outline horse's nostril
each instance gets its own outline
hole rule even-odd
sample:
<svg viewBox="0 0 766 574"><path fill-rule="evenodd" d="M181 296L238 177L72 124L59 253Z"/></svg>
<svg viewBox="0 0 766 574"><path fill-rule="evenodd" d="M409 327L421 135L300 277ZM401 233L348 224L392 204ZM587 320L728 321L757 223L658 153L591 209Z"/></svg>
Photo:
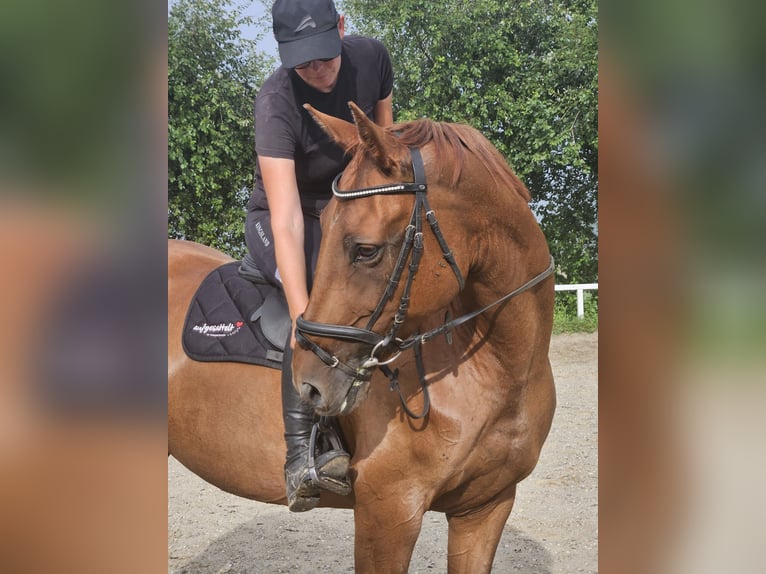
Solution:
<svg viewBox="0 0 766 574"><path fill-rule="evenodd" d="M309 404L314 407L318 406L321 402L322 398L320 391L312 385L304 382L301 388L301 397L303 401Z"/></svg>

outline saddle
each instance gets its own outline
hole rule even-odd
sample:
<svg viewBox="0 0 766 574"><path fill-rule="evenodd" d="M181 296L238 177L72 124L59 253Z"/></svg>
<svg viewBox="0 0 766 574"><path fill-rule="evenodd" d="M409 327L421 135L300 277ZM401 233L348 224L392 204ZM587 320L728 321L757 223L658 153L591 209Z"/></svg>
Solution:
<svg viewBox="0 0 766 574"><path fill-rule="evenodd" d="M261 329L267 340L282 351L289 335L291 325L287 303L282 289L270 289L262 305L255 310L249 318L252 323L259 321ZM240 276L254 283L270 285L248 253L240 263L239 272Z"/></svg>
<svg viewBox="0 0 766 574"><path fill-rule="evenodd" d="M291 325L286 301L280 287L269 282L248 255L243 261L226 263L211 272L200 285L190 304L183 329L182 344L187 355L198 361L225 361L241 362L281 369L284 347L290 333Z"/></svg>

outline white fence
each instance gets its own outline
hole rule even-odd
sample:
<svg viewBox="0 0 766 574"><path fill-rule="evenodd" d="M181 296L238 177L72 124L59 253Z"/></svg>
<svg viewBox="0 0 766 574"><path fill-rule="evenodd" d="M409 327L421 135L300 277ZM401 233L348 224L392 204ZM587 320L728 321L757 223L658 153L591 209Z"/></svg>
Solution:
<svg viewBox="0 0 766 574"><path fill-rule="evenodd" d="M584 317L584 290L598 290L598 283L592 283L588 284L555 285L555 291L577 291L577 314L578 318Z"/></svg>

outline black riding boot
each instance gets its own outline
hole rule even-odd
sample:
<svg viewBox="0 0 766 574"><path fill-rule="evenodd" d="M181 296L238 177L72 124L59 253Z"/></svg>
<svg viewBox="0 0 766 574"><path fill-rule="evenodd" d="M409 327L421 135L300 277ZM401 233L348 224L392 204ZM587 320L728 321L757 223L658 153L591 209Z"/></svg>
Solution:
<svg viewBox="0 0 766 574"><path fill-rule="evenodd" d="M288 342L284 352L282 376L282 394L283 416L287 451L285 467L285 474L288 508L295 513L313 509L320 501L320 487L342 495L347 495L352 491L346 475L349 463L349 454L342 450L337 436L325 436L329 434L334 435L334 429L327 429L322 440L316 440L318 446L329 442L330 448L325 452L315 454L315 462L316 480L312 479L309 466L309 448L311 433L316 417L313 409L301 401L300 397L292 382L292 372L291 368L292 352Z"/></svg>

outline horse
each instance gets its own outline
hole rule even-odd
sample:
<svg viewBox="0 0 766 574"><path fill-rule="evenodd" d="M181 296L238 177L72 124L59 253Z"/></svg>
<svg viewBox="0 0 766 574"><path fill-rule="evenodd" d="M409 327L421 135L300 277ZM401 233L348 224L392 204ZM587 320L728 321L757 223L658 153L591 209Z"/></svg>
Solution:
<svg viewBox="0 0 766 574"><path fill-rule="evenodd" d="M293 382L303 398L321 416L335 417L352 456L349 475L354 491L348 498L322 492L320 506L354 508L354 560L356 572L406 573L426 510L445 513L448 523L448 567L450 574L490 572L498 543L515 501L516 485L533 471L551 426L557 399L548 355L553 317L553 263L545 238L529 206L530 193L497 150L480 132L466 125L417 120L381 129L350 101L354 123L325 115L307 105L308 112L351 159L332 184L334 196L321 215L322 240L309 304L294 326ZM230 257L197 243L169 242L169 337L168 418L169 452L193 472L225 491L264 502L285 504L283 424L281 419L279 373L274 369L235 363L199 363L184 356L179 335L188 303L203 277Z"/></svg>

